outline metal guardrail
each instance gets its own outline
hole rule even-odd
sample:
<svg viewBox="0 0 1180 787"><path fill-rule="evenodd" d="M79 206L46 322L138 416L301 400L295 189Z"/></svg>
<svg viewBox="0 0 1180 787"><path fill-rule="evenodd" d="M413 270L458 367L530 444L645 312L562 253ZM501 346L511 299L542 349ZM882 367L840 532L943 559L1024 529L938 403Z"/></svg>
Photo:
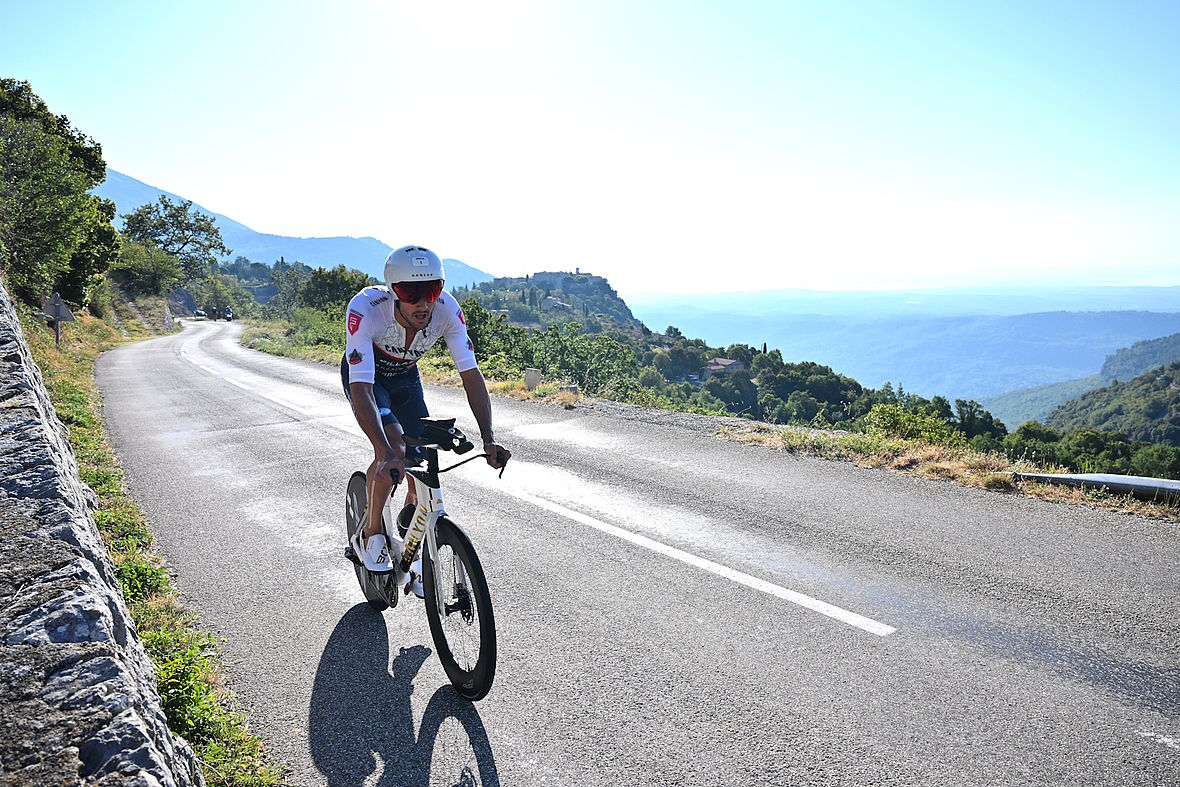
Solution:
<svg viewBox="0 0 1180 787"><path fill-rule="evenodd" d="M1180 502L1180 481L1145 477L1110 474L1060 474L1014 473L1016 480L1058 484L1086 488L1104 488L1111 492L1122 494L1130 494L1139 499L1161 502Z"/></svg>

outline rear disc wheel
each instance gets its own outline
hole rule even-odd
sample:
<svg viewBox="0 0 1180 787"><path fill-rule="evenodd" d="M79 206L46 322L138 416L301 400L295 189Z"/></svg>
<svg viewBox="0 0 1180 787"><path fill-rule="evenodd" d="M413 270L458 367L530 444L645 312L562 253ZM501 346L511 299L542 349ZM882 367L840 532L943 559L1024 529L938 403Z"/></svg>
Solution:
<svg viewBox="0 0 1180 787"><path fill-rule="evenodd" d="M351 477L347 486L345 513L348 544L354 534L365 526L367 496L366 477L364 472L356 471ZM392 575L372 575L361 563L354 563L354 568L360 588L371 607L378 611L383 611L390 606L384 585L392 585ZM391 597L396 600L396 587Z"/></svg>

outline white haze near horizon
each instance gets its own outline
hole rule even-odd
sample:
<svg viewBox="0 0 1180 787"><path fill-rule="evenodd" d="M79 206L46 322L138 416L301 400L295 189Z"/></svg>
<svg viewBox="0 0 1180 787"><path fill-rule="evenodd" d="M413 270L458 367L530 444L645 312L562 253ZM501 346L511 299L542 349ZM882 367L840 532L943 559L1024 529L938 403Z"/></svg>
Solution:
<svg viewBox="0 0 1180 787"><path fill-rule="evenodd" d="M394 246L417 242L497 276L579 268L605 276L624 297L653 293L723 293L755 289L886 290L1006 284L1180 285L1180 161L1173 133L1180 123L1171 90L1180 74L1167 30L1175 30L1176 9L1004 3L971 9L937 3L867 4L541 2L456 3L235 3L220 1L185 7L135 2L70 6L7 3L0 47L5 75L28 80L49 106L102 143L109 165L267 233L299 236L372 235Z"/></svg>

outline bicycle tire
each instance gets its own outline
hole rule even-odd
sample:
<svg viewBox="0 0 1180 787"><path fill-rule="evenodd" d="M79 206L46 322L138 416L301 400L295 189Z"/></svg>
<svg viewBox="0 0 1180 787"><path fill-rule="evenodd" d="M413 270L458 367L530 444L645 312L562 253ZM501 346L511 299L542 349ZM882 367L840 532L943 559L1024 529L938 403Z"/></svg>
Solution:
<svg viewBox="0 0 1180 787"><path fill-rule="evenodd" d="M346 492L345 513L347 539L350 540L357 529L364 527L366 514L367 496L366 477L364 472L355 471L350 478ZM378 583L382 581L382 577L374 577L364 566L354 563L354 568L360 588L370 606L376 611L381 612L388 608L389 604Z"/></svg>
<svg viewBox="0 0 1180 787"><path fill-rule="evenodd" d="M429 554L423 554L423 585L428 622L437 654L448 678L458 693L468 700L476 701L488 695L494 681L497 653L494 615L490 595L483 570L470 539L454 522L441 516L436 525L436 538L439 559L436 565ZM444 590L444 610L439 610L435 585L439 577L443 578L441 585ZM473 647L472 637L479 637ZM461 567L463 573L458 575L457 567Z"/></svg>

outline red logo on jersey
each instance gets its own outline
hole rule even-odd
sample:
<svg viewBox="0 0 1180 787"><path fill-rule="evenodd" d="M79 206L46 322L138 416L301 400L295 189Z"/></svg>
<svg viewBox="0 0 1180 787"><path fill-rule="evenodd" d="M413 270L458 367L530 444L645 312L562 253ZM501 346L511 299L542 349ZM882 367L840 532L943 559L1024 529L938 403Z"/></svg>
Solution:
<svg viewBox="0 0 1180 787"><path fill-rule="evenodd" d="M348 356L348 360L351 365L355 365L361 363L363 359L363 355L356 350L355 350Z"/></svg>
<svg viewBox="0 0 1180 787"><path fill-rule="evenodd" d="M350 310L347 319L347 326L350 335L354 335L359 328L363 318L363 315L355 311Z"/></svg>
<svg viewBox="0 0 1180 787"><path fill-rule="evenodd" d="M458 312L457 316L464 325L468 324L466 322L465 316L461 307L458 307Z"/></svg>

